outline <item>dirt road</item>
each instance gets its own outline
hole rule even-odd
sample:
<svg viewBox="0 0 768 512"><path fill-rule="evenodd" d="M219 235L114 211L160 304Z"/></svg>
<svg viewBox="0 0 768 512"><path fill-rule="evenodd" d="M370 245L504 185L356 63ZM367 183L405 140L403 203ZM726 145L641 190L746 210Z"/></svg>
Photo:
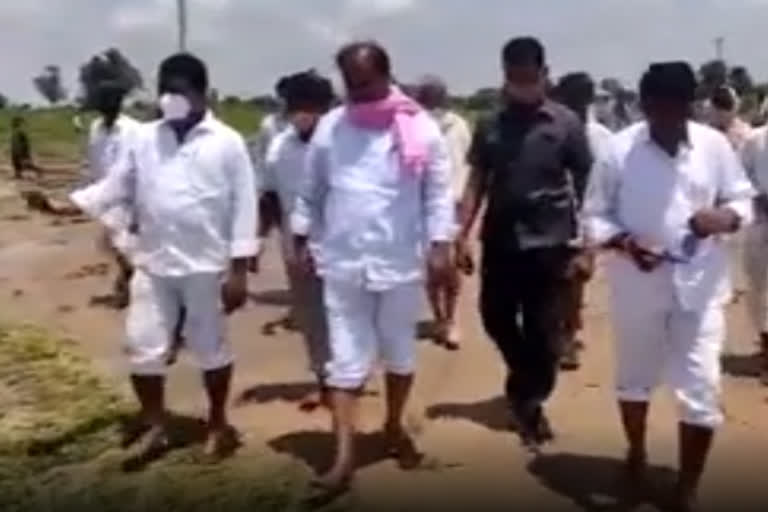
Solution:
<svg viewBox="0 0 768 512"><path fill-rule="evenodd" d="M461 313L466 340L460 353L448 353L426 342L420 343L420 370L409 422L432 461L428 470L404 475L389 461L378 459L375 449L365 450L364 465L351 500L356 510L410 510L438 506L445 510L536 508L541 510L618 509L616 478L624 448L612 394L611 330L607 320L604 283L598 279L591 288L584 337L587 347L584 367L579 372L562 376L549 410L559 438L536 462L527 460L514 434L509 432L501 392L503 373L499 358L481 330L475 310L476 282L466 287ZM105 258L96 250L96 226L27 212L11 193L0 196L0 314L3 319L33 322L76 339L80 350L105 372L118 378L123 370L120 347L122 314L89 303L92 298L110 290ZM232 420L245 437L244 453L261 453L265 459L293 460L299 469L317 467L329 459L333 450L326 413L307 415L298 411L295 401L311 382L299 337L291 333L263 334L262 327L283 314L286 296L276 245L271 243L261 275L253 279L251 304L231 320L231 335L238 358ZM768 494L765 473L768 468L768 394L751 375L754 346L741 305L731 310L724 397L728 420L717 442L703 486L704 510L766 509ZM653 408L650 454L659 496L671 484L676 456L675 405L661 392ZM169 385L169 401L176 412L200 416L204 405L198 375L185 358L173 369ZM375 430L381 418L380 397L365 397L362 417L366 434L361 437L363 448L376 446ZM655 510L654 503L646 503L641 510Z"/></svg>

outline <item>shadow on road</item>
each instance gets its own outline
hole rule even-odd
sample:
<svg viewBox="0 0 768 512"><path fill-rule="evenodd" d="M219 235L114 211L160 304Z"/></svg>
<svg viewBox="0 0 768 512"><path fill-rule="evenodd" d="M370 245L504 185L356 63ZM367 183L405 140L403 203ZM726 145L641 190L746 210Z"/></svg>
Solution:
<svg viewBox="0 0 768 512"><path fill-rule="evenodd" d="M724 373L731 376L741 378L756 378L760 377L760 358L758 354L749 355L739 354L725 354L721 360Z"/></svg>
<svg viewBox="0 0 768 512"><path fill-rule="evenodd" d="M288 290L280 289L276 289L272 290L266 290L250 294L250 299L257 304L270 306L283 307L289 306L291 301L290 293Z"/></svg>
<svg viewBox="0 0 768 512"><path fill-rule="evenodd" d="M493 431L502 432L508 432L514 430L514 424L510 415L506 398L500 395L499 397L473 403L446 403L433 405L427 408L426 415L430 420L445 419L456 419L470 421Z"/></svg>
<svg viewBox="0 0 768 512"><path fill-rule="evenodd" d="M633 510L641 506L649 506L653 509L664 509L669 503L669 491L673 489L676 474L671 469L655 466L648 469L647 484L640 488L631 485L624 475L623 461L611 458L565 453L540 455L528 465L528 471L544 486L552 491L573 501L580 509L594 511L618 511Z"/></svg>
<svg viewBox="0 0 768 512"><path fill-rule="evenodd" d="M268 446L277 453L291 456L303 462L319 475L330 469L334 454L334 437L332 433L320 431L301 431L280 436L268 442ZM356 445L358 461L358 469L372 466L389 458L386 447L385 439L381 431L371 433L361 433L356 436Z"/></svg>
<svg viewBox="0 0 768 512"><path fill-rule="evenodd" d="M299 403L311 393L317 391L317 383L313 382L291 382L289 383L273 383L256 385L241 392L235 400L235 406L242 407L251 404L263 404L277 402ZM367 390L363 392L363 396L378 396L378 392Z"/></svg>

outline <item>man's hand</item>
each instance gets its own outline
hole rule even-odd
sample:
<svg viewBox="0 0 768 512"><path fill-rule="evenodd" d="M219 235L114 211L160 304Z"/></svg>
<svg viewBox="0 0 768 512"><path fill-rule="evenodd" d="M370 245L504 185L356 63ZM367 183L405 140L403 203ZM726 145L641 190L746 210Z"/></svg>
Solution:
<svg viewBox="0 0 768 512"><path fill-rule="evenodd" d="M651 272L664 262L662 255L648 248L650 246L633 236L628 234L621 234L610 241L607 245L611 248L618 250L630 258L642 272Z"/></svg>
<svg viewBox="0 0 768 512"><path fill-rule="evenodd" d="M225 282L222 287L222 300L225 314L229 315L244 306L247 299L247 260L236 260Z"/></svg>
<svg viewBox="0 0 768 512"><path fill-rule="evenodd" d="M463 273L468 276L472 275L475 270L475 265L471 250L467 241L463 238L459 238L455 243L456 257L456 267Z"/></svg>
<svg viewBox="0 0 768 512"><path fill-rule="evenodd" d="M294 245L296 262L295 262L300 271L307 276L311 276L315 275L316 271L314 260L310 251L307 237L299 236L294 236Z"/></svg>
<svg viewBox="0 0 768 512"><path fill-rule="evenodd" d="M428 279L437 285L450 283L453 276L453 263L451 260L451 244L447 242L434 242L431 247L428 256Z"/></svg>
<svg viewBox="0 0 768 512"><path fill-rule="evenodd" d="M700 238L706 238L713 235L731 233L737 230L739 226L739 216L733 211L727 208L710 208L700 210L694 214L689 223L691 229L696 236Z"/></svg>
<svg viewBox="0 0 768 512"><path fill-rule="evenodd" d="M586 282L593 276L595 269L595 255L593 251L584 248L575 254L568 263L566 270L566 278L570 280Z"/></svg>

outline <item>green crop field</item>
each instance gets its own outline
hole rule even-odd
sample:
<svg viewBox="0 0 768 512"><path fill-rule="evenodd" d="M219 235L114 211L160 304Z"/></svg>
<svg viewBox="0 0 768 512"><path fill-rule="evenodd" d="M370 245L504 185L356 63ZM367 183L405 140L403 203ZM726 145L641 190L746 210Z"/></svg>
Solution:
<svg viewBox="0 0 768 512"><path fill-rule="evenodd" d="M80 160L85 142L86 133L77 133L72 122L76 111L69 107L17 111L10 109L0 111L0 160L7 160L10 124L12 118L17 114L25 118L28 132L33 146L34 156L41 161L59 161L64 162ZM257 131L263 113L253 105L245 102L237 103L222 102L214 109L223 120L237 129L247 137ZM84 117L86 127L93 115Z"/></svg>

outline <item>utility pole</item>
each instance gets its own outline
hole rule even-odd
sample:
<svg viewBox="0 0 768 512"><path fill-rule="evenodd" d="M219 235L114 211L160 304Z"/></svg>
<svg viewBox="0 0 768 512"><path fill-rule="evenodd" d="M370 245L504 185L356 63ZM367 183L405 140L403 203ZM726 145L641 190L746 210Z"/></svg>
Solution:
<svg viewBox="0 0 768 512"><path fill-rule="evenodd" d="M720 61L724 61L724 51L725 39L723 36L719 36L714 39L715 53L715 58Z"/></svg>
<svg viewBox="0 0 768 512"><path fill-rule="evenodd" d="M178 39L178 48L180 52L187 52L187 4L186 0L177 0L177 17Z"/></svg>

